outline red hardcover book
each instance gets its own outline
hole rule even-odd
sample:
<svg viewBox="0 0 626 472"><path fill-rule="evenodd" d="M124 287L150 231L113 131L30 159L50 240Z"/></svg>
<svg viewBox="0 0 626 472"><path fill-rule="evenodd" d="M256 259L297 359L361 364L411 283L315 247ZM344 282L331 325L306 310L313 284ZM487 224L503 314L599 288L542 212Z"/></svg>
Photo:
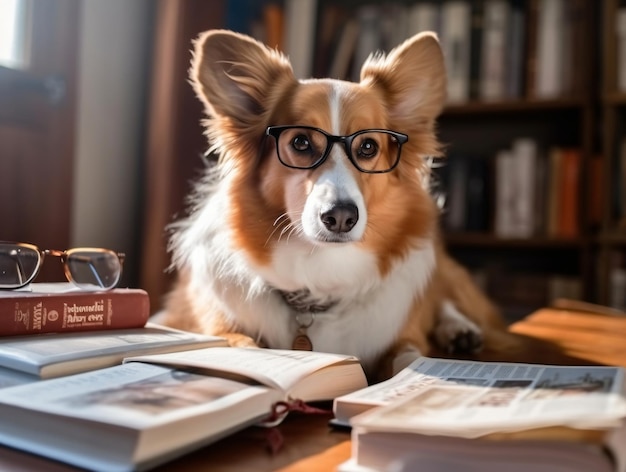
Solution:
<svg viewBox="0 0 626 472"><path fill-rule="evenodd" d="M566 148L562 150L561 174L559 202L559 218L557 226L557 236L565 238L575 238L580 234L579 227L579 219L580 177L582 161L581 153L578 149L570 148Z"/></svg>
<svg viewBox="0 0 626 472"><path fill-rule="evenodd" d="M33 284L33 291L0 291L0 336L6 336L119 329L144 327L150 315L149 297L145 290L133 288L117 288L109 291L92 292L69 289L69 284Z"/></svg>

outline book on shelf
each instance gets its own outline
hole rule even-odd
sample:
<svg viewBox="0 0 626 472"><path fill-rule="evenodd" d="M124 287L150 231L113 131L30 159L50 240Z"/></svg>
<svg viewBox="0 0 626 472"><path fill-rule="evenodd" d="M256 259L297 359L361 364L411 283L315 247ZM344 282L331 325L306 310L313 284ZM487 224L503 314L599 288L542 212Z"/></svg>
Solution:
<svg viewBox="0 0 626 472"><path fill-rule="evenodd" d="M620 367L600 366L568 366L464 361L423 357L415 361L408 367L412 372L408 374L404 371L404 381L378 386L367 387L371 393L356 392L335 400L336 407L342 401L356 411L359 404L376 399L381 406L367 409L350 419L353 449L351 461L339 470L388 470L392 464L400 470L412 470L408 464L415 465L417 458L423 470L455 470L453 465L472 464L473 470L487 471L514 470L503 464L515 465L515 470L568 471L626 471L626 450L622 447L626 436L626 398L624 394L624 369ZM351 404L345 401L352 396Z"/></svg>
<svg viewBox="0 0 626 472"><path fill-rule="evenodd" d="M512 99L521 98L523 95L525 57L526 47L525 49L527 29L526 5L524 0L511 0L510 6L509 21L510 25L507 32L507 50L505 80L506 84L505 91L506 98Z"/></svg>
<svg viewBox="0 0 626 472"><path fill-rule="evenodd" d="M306 351L287 351L253 348L216 347L169 355L128 358L122 365L61 378L0 390L0 444L92 470L123 471L148 469L191 451L253 424L272 425L282 420L292 406L317 401L325 401L363 387L367 384L362 368L355 357Z"/></svg>
<svg viewBox="0 0 626 472"><path fill-rule="evenodd" d="M616 41L617 70L616 72L617 76L616 78L617 92L626 93L626 5L621 4L617 10L615 21Z"/></svg>
<svg viewBox="0 0 626 472"><path fill-rule="evenodd" d="M409 5L407 13L408 30L406 35L412 36L418 33L426 31L431 31L441 35L441 5L437 2L416 2Z"/></svg>
<svg viewBox="0 0 626 472"><path fill-rule="evenodd" d="M317 0L286 0L284 4L284 30L283 37L285 52L290 59L296 79L307 79L311 77L313 70L315 42L315 21L311 20L316 17L318 8Z"/></svg>
<svg viewBox="0 0 626 472"><path fill-rule="evenodd" d="M443 3L441 12L442 24L440 39L447 72L447 98L449 103L463 103L469 100L470 94L470 55L471 33L471 7L468 1L462 0L451 0Z"/></svg>
<svg viewBox="0 0 626 472"><path fill-rule="evenodd" d="M578 148L566 148L556 147L549 150L549 172L547 232L550 237L573 238L579 235L580 205L579 201L582 159L581 152Z"/></svg>
<svg viewBox="0 0 626 472"><path fill-rule="evenodd" d="M480 82L479 92L481 100L500 100L506 97L506 59L509 54L507 40L507 36L509 29L509 17L511 8L508 0L485 0L483 8L483 36L481 42L482 49L480 55L481 59Z"/></svg>
<svg viewBox="0 0 626 472"><path fill-rule="evenodd" d="M128 356L187 350L215 346L224 346L228 344L224 338L204 335L169 328L148 322L143 328L51 334L36 336L13 336L0 339L0 367L11 369L42 379L67 375L106 367L121 363Z"/></svg>
<svg viewBox="0 0 626 472"><path fill-rule="evenodd" d="M146 291L136 288L116 288L108 291L92 292L82 290L70 283L34 283L23 289L7 291L0 291L0 311L3 315L0 319L0 336L25 335L51 333L137 328L143 327L149 319L150 313L149 297Z"/></svg>

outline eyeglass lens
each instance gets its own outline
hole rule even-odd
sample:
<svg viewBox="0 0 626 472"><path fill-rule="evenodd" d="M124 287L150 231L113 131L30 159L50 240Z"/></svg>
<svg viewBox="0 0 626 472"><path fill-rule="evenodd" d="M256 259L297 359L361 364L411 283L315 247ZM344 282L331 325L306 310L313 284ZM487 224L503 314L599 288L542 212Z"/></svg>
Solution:
<svg viewBox="0 0 626 472"><path fill-rule="evenodd" d="M84 289L111 288L117 284L121 275L121 263L118 257L114 252L103 249L92 249L88 250L69 250L67 253L66 265L67 271L73 283Z"/></svg>
<svg viewBox="0 0 626 472"><path fill-rule="evenodd" d="M279 157L283 163L289 166L299 168L310 168L315 166L319 161L325 157L325 153L329 146L329 138L320 131L308 128L290 128L282 131L278 137L277 145ZM350 143L350 155L353 162L360 170L369 171L386 171L394 167L399 157L399 144L392 134L382 131L368 131L352 136Z"/></svg>
<svg viewBox="0 0 626 472"><path fill-rule="evenodd" d="M40 264L41 256L39 252L36 248L25 245L18 245L14 244L0 243L0 288L15 288L27 284L36 274Z"/></svg>

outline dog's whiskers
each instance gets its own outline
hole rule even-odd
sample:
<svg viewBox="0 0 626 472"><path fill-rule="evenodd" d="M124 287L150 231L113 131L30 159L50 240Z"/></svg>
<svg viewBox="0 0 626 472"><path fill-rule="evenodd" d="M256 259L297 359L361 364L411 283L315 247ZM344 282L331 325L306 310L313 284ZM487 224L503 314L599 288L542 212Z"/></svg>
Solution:
<svg viewBox="0 0 626 472"><path fill-rule="evenodd" d="M301 225L294 222L287 212L285 212L276 218L273 224L274 228L273 230L266 240L265 247L280 228L280 232L278 236L278 241L282 240L284 235L287 234L286 241L288 242L292 234L297 231L301 231Z"/></svg>

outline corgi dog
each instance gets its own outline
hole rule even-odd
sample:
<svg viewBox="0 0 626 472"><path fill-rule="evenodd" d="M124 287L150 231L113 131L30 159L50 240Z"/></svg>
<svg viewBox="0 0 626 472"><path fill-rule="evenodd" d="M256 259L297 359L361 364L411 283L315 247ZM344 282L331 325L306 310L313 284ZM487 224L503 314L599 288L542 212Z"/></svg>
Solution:
<svg viewBox="0 0 626 472"><path fill-rule="evenodd" d="M387 53L372 54L361 68L359 83L332 79L297 80L287 57L247 36L224 30L213 30L202 33L195 42L190 77L196 93L206 109L205 131L216 160L191 195L189 215L171 225L170 247L177 280L166 300L162 322L178 328L227 337L232 346L257 346L283 349L302 348L357 356L372 382L387 378L435 345L449 352L474 352L490 342L493 333L504 332L504 323L493 303L475 286L468 272L446 253L439 230L439 209L430 190L430 157L442 155L442 146L436 137L436 120L445 103L446 77L442 52L435 34L421 32Z"/></svg>

